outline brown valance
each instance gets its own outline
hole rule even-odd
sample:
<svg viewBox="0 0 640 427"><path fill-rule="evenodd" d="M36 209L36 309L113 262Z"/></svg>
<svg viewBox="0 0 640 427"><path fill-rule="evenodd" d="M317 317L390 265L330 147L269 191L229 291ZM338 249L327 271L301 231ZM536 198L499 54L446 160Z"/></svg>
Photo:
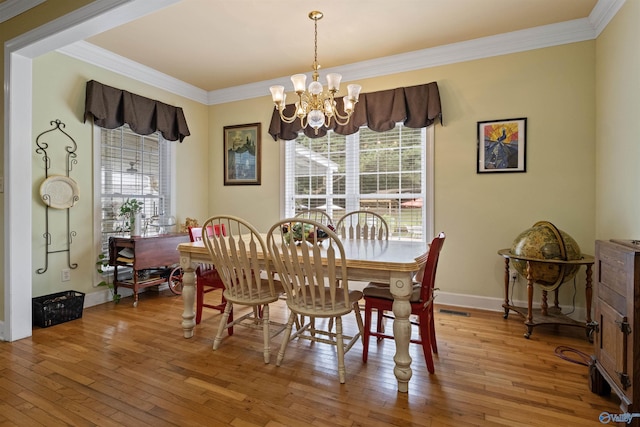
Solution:
<svg viewBox="0 0 640 427"><path fill-rule="evenodd" d="M438 87L436 81L427 84L361 94L351 120L344 126L337 125L333 119L328 128L341 135L349 135L357 132L361 126L367 126L374 131L383 132L393 129L396 123L403 122L406 127L419 128L429 126L439 119L442 124L442 114ZM290 124L282 121L278 111L274 108L269 132L275 140L294 140L302 129L299 119ZM316 136L314 128L307 126L304 130L304 134L311 138L325 136L328 129L323 126ZM285 107L285 114L288 118L293 114L295 107L292 103ZM342 97L336 100L338 110L343 111Z"/></svg>
<svg viewBox="0 0 640 427"><path fill-rule="evenodd" d="M96 125L109 129L117 128L127 123L136 134L146 135L159 131L166 140L182 142L190 134L182 108L173 106L99 83L95 80L87 81L86 88L85 110L84 119L91 117Z"/></svg>

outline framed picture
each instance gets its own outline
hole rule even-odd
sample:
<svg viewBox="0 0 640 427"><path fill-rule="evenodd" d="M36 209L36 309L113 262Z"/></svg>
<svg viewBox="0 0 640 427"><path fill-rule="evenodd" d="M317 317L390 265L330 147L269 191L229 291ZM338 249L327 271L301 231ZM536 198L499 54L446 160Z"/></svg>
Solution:
<svg viewBox="0 0 640 427"><path fill-rule="evenodd" d="M261 123L248 124L229 126L224 126L224 185L261 185Z"/></svg>
<svg viewBox="0 0 640 427"><path fill-rule="evenodd" d="M485 173L526 172L526 118L516 118L512 119L485 121L478 122L477 137L478 162L477 173Z"/></svg>

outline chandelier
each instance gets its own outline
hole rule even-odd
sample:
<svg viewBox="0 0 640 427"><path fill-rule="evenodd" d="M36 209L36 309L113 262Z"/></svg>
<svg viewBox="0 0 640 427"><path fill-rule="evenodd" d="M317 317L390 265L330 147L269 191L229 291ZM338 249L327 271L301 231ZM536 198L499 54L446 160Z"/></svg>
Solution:
<svg viewBox="0 0 640 427"><path fill-rule="evenodd" d="M351 84L347 86L348 94L343 97L344 113L339 113L336 105L335 96L338 91L342 75L335 73L327 73L327 92L318 80L319 75L318 70L321 66L317 62L317 28L318 20L322 19L324 13L317 11L311 11L308 16L314 21L314 61L312 66L313 72L312 76L313 80L306 89L306 74L296 74L291 77L298 100L295 104L295 112L290 118L284 115L286 95L284 91L284 86L276 85L270 87L273 100L282 120L287 123L293 123L298 117L303 128L309 125L315 130L315 134L318 134L318 129L324 125L328 127L332 118L340 125L346 125L349 121L359 97L361 86L356 84Z"/></svg>

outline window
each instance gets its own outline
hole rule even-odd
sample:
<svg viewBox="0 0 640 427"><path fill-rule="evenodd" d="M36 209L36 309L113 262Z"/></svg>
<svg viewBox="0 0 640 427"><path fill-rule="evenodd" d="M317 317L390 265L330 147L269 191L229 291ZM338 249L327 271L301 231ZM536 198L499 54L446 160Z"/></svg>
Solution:
<svg viewBox="0 0 640 427"><path fill-rule="evenodd" d="M295 140L285 142L285 216L293 216L300 211L311 208L325 210L336 222L347 212L358 210L371 210L383 216L388 222L392 239L407 239L424 240L432 234L433 203L432 199L433 125L429 128L413 129L397 124L395 128L386 132L376 132L364 127L356 134L345 136L329 132L323 138L309 138L302 134Z"/></svg>
<svg viewBox="0 0 640 427"><path fill-rule="evenodd" d="M101 253L107 253L109 237L123 234L124 220L118 216L120 205L129 198L134 198L143 203L144 235L150 236L169 231L173 212L173 189L172 178L174 169L172 152L174 143L167 141L158 133L143 136L135 133L126 125L116 129L107 129L96 127L96 135L100 143L99 157L96 161L96 192L99 196L99 215L98 219L100 234Z"/></svg>

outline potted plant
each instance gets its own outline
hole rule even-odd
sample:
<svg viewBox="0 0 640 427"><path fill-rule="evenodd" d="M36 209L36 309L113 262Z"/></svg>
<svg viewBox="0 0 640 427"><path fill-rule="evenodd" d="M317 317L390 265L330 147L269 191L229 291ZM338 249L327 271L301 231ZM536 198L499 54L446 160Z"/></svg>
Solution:
<svg viewBox="0 0 640 427"><path fill-rule="evenodd" d="M107 273L107 268L109 264L109 258L104 254L99 254L96 263L96 268L98 272L103 276ZM100 282L99 282L97 286L107 286L109 289L113 300L116 304L120 301L121 296L115 292L113 283L109 280L109 276L105 276L107 277Z"/></svg>
<svg viewBox="0 0 640 427"><path fill-rule="evenodd" d="M119 216L125 218L124 229L130 231L131 236L141 236L142 224L141 217L143 202L141 202L136 199L128 199L120 206L119 212Z"/></svg>

